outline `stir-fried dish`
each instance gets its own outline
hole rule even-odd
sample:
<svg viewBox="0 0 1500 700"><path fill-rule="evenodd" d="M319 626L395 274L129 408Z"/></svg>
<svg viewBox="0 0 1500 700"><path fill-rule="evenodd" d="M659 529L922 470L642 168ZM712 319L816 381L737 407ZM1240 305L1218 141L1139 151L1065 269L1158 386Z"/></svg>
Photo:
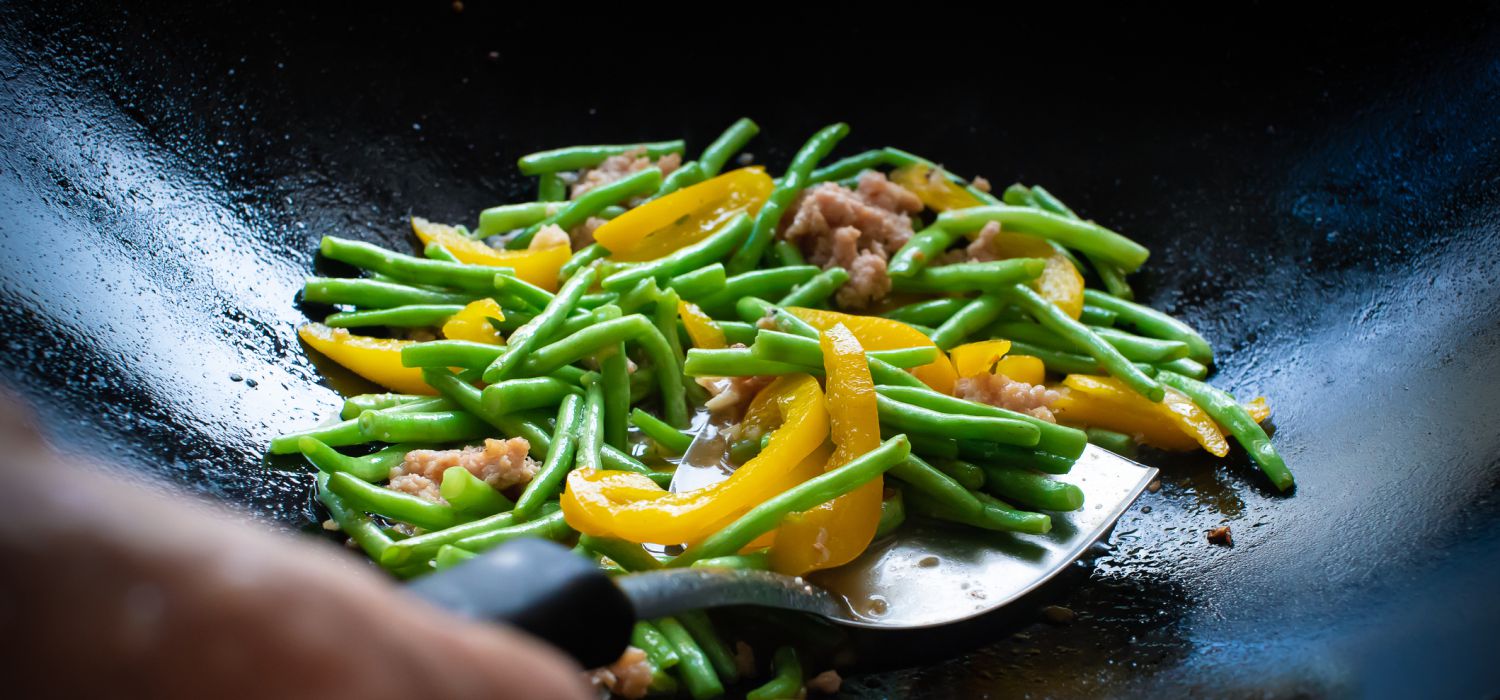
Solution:
<svg viewBox="0 0 1500 700"><path fill-rule="evenodd" d="M868 151L820 166L850 129L839 123L816 132L777 179L740 152L759 128L744 118L687 163L684 141L562 148L521 157L520 170L539 179L537 201L486 208L473 229L412 218L418 256L331 236L322 239L322 255L364 271L359 278L308 278L302 300L339 308L298 331L308 347L390 392L348 396L338 422L274 439L272 453L301 453L317 471L317 495L335 528L395 576L412 577L453 565L516 537L562 541L610 572L689 566L760 568L798 576L848 563L913 517L946 521L957 527L1045 535L1053 513L1082 508L1083 492L1061 479L1090 443L1133 456L1137 445L1226 456L1237 441L1279 490L1292 487L1292 476L1260 425L1270 412L1263 398L1244 403L1204 382L1214 357L1209 343L1186 323L1134 301L1127 277L1148 259L1145 247L1076 213L1041 186L1012 185L997 196L984 179L963 180L927 159L893 148ZM837 689L838 674L806 663L815 636L797 635L754 649L725 620L703 612L637 623L628 653L596 677L615 694L714 697L742 682L753 699ZM722 427L726 478L700 488L670 489L674 468L704 421Z"/></svg>

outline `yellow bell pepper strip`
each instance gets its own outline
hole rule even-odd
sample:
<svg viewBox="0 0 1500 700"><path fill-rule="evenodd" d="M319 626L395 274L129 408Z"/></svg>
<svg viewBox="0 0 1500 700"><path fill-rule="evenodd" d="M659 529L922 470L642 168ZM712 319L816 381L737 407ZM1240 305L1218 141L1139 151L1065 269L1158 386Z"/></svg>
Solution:
<svg viewBox="0 0 1500 700"><path fill-rule="evenodd" d="M765 203L775 185L762 167L750 167L729 172L672 193L632 209L602 225L594 233L596 242L610 251L610 258L617 261L638 262L658 259L680 248L700 241L739 213L746 212L753 217Z"/></svg>
<svg viewBox="0 0 1500 700"><path fill-rule="evenodd" d="M462 263L512 268L519 279L552 292L557 290L559 283L559 271L572 255L570 245L561 245L523 250L498 250L481 241L463 235L454 227L436 223L414 216L411 221L414 233L425 244L436 242L440 244Z"/></svg>
<svg viewBox="0 0 1500 700"><path fill-rule="evenodd" d="M695 303L679 301L678 308L679 316L695 348L712 349L728 348L728 344L724 331L705 313Z"/></svg>
<svg viewBox="0 0 1500 700"><path fill-rule="evenodd" d="M449 340L462 340L493 345L504 345L504 339L500 332L490 320L504 321L505 317L503 311L497 302L489 298L485 298L470 303L447 320L441 328L442 335Z"/></svg>
<svg viewBox="0 0 1500 700"><path fill-rule="evenodd" d="M989 373L997 362L1009 352L1011 345L1009 340L990 340L969 343L953 348L949 353L959 378Z"/></svg>
<svg viewBox="0 0 1500 700"><path fill-rule="evenodd" d="M893 170L889 179L914 193L928 208L937 211L943 211L977 206L984 203L944 175L940 170L935 170L922 163L916 163Z"/></svg>
<svg viewBox="0 0 1500 700"><path fill-rule="evenodd" d="M1006 376L1012 380L1032 384L1042 384L1045 380L1045 365L1041 359L1033 356L1025 355L1007 355L996 364L994 373Z"/></svg>
<svg viewBox="0 0 1500 700"><path fill-rule="evenodd" d="M1136 393L1114 377L1074 374L1066 376L1063 385L1069 389L1053 406L1061 421L1103 428L1137 436L1147 444L1170 450L1190 450L1198 446L1219 457L1228 455L1229 446L1218 425L1186 396L1174 390L1168 390L1162 402L1154 403Z"/></svg>
<svg viewBox="0 0 1500 700"><path fill-rule="evenodd" d="M693 491L670 493L632 473L583 467L569 474L561 502L566 523L580 532L594 536L613 537L639 543L675 544L696 542L714 533L722 524L736 518L764 500L818 474L822 463L803 462L828 439L829 419L823 393L815 378L802 374L781 376L764 390L767 402L777 407L781 420L764 449L722 482Z"/></svg>
<svg viewBox="0 0 1500 700"><path fill-rule="evenodd" d="M869 546L880 520L883 486L883 477L877 476L864 485L816 508L787 516L778 530L770 555L772 568L780 573L799 576L811 571L839 566L853 560ZM874 385L863 348L850 330L841 323L820 334L827 386L826 397L835 451L823 467L824 472L835 469L880 446L880 429Z"/></svg>
<svg viewBox="0 0 1500 700"><path fill-rule="evenodd" d="M1259 397L1243 405L1244 407L1256 423L1262 423L1270 416L1270 410L1265 397Z"/></svg>
<svg viewBox="0 0 1500 700"><path fill-rule="evenodd" d="M1081 314L1084 303L1084 291L1085 283L1080 273L1067 256L1055 248L1045 239L1024 234L1002 232L994 240L994 252L1004 258L1041 258L1047 262L1043 272L1032 284L1041 296L1066 312L1070 317L1077 319Z"/></svg>
<svg viewBox="0 0 1500 700"><path fill-rule="evenodd" d="M412 394L434 395L438 393L423 380L420 368L404 367L401 362L401 352L404 347L412 345L412 341L353 335L347 329L329 327L319 323L310 323L299 328L298 335L309 346L362 377L396 392Z"/></svg>
<svg viewBox="0 0 1500 700"><path fill-rule="evenodd" d="M866 350L889 350L914 347L936 347L935 343L925 334L906 324L882 317L853 315L830 311L787 306L786 311L820 331L824 331L840 323L844 324ZM934 390L946 394L952 394L957 377L957 373L947 355L939 351L937 358L931 363L912 368L911 373Z"/></svg>

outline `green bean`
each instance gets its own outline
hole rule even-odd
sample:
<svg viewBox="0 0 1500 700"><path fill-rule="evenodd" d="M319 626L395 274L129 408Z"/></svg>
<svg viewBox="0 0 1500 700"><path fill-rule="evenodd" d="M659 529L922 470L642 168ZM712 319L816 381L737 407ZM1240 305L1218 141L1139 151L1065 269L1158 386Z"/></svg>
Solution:
<svg viewBox="0 0 1500 700"><path fill-rule="evenodd" d="M795 374L809 372L812 368L802 365L763 359L754 356L749 348L708 349L693 348L687 352L683 372L689 377L726 377Z"/></svg>
<svg viewBox="0 0 1500 700"><path fill-rule="evenodd" d="M606 277L602 283L605 289L624 290L646 278L678 275L717 261L736 248L752 226L749 215L741 213L731 218L715 231L700 241L678 249L670 254L648 262L641 263Z"/></svg>
<svg viewBox="0 0 1500 700"><path fill-rule="evenodd" d="M460 517L452 507L374 485L362 480L349 473L336 473L329 475L328 486L331 491L355 508L427 529L441 529L450 527L460 522Z"/></svg>
<svg viewBox="0 0 1500 700"><path fill-rule="evenodd" d="M514 505L511 500L462 466L453 466L443 472L440 488L441 495L454 509L465 516L477 518L511 510Z"/></svg>
<svg viewBox="0 0 1500 700"><path fill-rule="evenodd" d="M631 404L631 390L625 344L622 342L604 350L599 355L599 360L604 406L602 410L603 432L603 441L619 449L628 449L627 440L627 422Z"/></svg>
<svg viewBox="0 0 1500 700"><path fill-rule="evenodd" d="M817 274L812 278L796 287L777 302L781 306L814 307L824 305L829 297L851 279L848 271L840 267L832 267Z"/></svg>
<svg viewBox="0 0 1500 700"><path fill-rule="evenodd" d="M654 570L662 568L661 562L643 548L640 544L618 539L584 534L579 537L579 545L592 552L609 558L626 571L633 572Z"/></svg>
<svg viewBox="0 0 1500 700"><path fill-rule="evenodd" d="M837 123L820 130L798 151L788 168L782 182L776 186L756 217L753 229L741 248L734 254L726 268L733 274L744 273L756 267L764 253L769 248L777 226L785 210L802 190L809 184L808 180L813 168L850 132L847 124Z"/></svg>
<svg viewBox="0 0 1500 700"><path fill-rule="evenodd" d="M579 331L572 336L539 348L530 354L521 365L521 370L531 375L547 374L563 366L577 361L610 345L627 340L633 340L639 344L656 368L664 416L669 423L681 426L687 425L687 417L682 374L675 370L676 361L668 342L661 331L643 316L635 314L622 318L606 321Z"/></svg>
<svg viewBox="0 0 1500 700"><path fill-rule="evenodd" d="M372 558L378 561L393 542L368 515L349 506L343 499L328 488L329 474L320 472L316 478L317 498L328 510L331 518L347 536Z"/></svg>
<svg viewBox="0 0 1500 700"><path fill-rule="evenodd" d="M431 559L443 545L451 545L469 537L513 526L517 521L513 512L505 512L401 540L388 547L377 560L384 568L393 569L408 565L413 562ZM544 509L550 512L559 512L556 504L548 504Z"/></svg>
<svg viewBox="0 0 1500 700"><path fill-rule="evenodd" d="M952 439L921 435L908 435L914 453L929 458L953 458L958 456L957 441ZM882 438L887 439L899 433L888 428L882 430Z"/></svg>
<svg viewBox="0 0 1500 700"><path fill-rule="evenodd" d="M910 278L925 269L930 262L939 257L958 239L958 235L940 226L930 226L913 235L892 257L887 272L894 278Z"/></svg>
<svg viewBox="0 0 1500 700"><path fill-rule="evenodd" d="M1040 510L1070 512L1080 509L1084 503L1084 493L1076 485L1052 479L1040 473L1023 468L999 464L984 464L979 466L985 477L985 489L997 496L1019 504L1032 507ZM960 462L971 467L976 465Z"/></svg>
<svg viewBox="0 0 1500 700"><path fill-rule="evenodd" d="M488 366L505 352L505 346L493 345L471 341L453 340L438 340L412 344L402 348L401 361L404 367L462 367L470 369L482 369Z"/></svg>
<svg viewBox="0 0 1500 700"><path fill-rule="evenodd" d="M634 408L630 414L630 421L644 434L655 442L670 454L679 455L684 454L692 442L693 438L639 408Z"/></svg>
<svg viewBox="0 0 1500 700"><path fill-rule="evenodd" d="M701 559L692 563L691 568L719 568L753 570L767 570L771 568L768 549L744 554L737 554Z"/></svg>
<svg viewBox="0 0 1500 700"><path fill-rule="evenodd" d="M950 415L915 405L897 401L887 396L877 394L877 404L880 421L896 429L921 434L976 440L1027 447L1035 446L1041 433L1036 426L1020 420L987 416L961 415Z"/></svg>
<svg viewBox="0 0 1500 700"><path fill-rule="evenodd" d="M1117 265L1092 255L1087 255L1099 277L1111 294L1126 299L1133 299L1133 293L1125 279L1125 272ZM1072 219L1081 219L1078 215L1040 185L1030 188L1030 201L1035 207Z"/></svg>
<svg viewBox="0 0 1500 700"><path fill-rule="evenodd" d="M545 451L546 456L541 466L532 478L517 501L515 512L518 521L529 520L559 491L567 474L573 467L578 440L579 426L583 419L584 400L577 395L571 394L564 398L558 410L554 434L555 438Z"/></svg>
<svg viewBox="0 0 1500 700"><path fill-rule="evenodd" d="M372 244L324 235L320 248L325 257L343 262L414 284L437 286L487 294L495 289L496 268L491 266L471 265L415 257L394 252Z"/></svg>
<svg viewBox="0 0 1500 700"><path fill-rule="evenodd" d="M721 321L716 323L724 333L727 342L731 344L739 343L748 345L753 343L760 329L750 324L736 321Z"/></svg>
<svg viewBox="0 0 1500 700"><path fill-rule="evenodd" d="M479 214L475 237L484 238L535 224L554 214L563 206L561 201L567 197L560 196L555 200L522 203L498 206L485 209ZM558 185L563 184L558 179Z"/></svg>
<svg viewBox="0 0 1500 700"><path fill-rule="evenodd" d="M655 394L656 379L655 369L650 367L639 367L636 372L629 374L631 404L642 402Z"/></svg>
<svg viewBox="0 0 1500 700"><path fill-rule="evenodd" d="M349 312L340 312L329 315L324 321L325 325L336 328L349 328L378 326L401 327L407 328L414 327L440 326L450 317L463 309L463 305L409 305L383 309Z"/></svg>
<svg viewBox="0 0 1500 700"><path fill-rule="evenodd" d="M359 414L371 410L380 410L431 398L423 395L391 393L374 393L358 395L345 399L340 415L340 419L347 420L357 418Z"/></svg>
<svg viewBox="0 0 1500 700"><path fill-rule="evenodd" d="M804 283L816 276L820 271L814 266L783 267L746 272L728 278L723 289L696 302L705 312L712 316L725 315L736 308L737 301L746 297L779 298L792 290L796 285Z"/></svg>
<svg viewBox="0 0 1500 700"><path fill-rule="evenodd" d="M557 173L542 173L539 177L538 182L537 199L542 202L565 202L568 198L567 185Z"/></svg>
<svg viewBox="0 0 1500 700"><path fill-rule="evenodd" d="M466 537L455 542L455 546L477 552L482 552L514 539L525 538L538 538L559 541L566 539L576 534L567 524L561 510L548 512L532 520Z"/></svg>
<svg viewBox="0 0 1500 700"><path fill-rule="evenodd" d="M899 489L887 489L882 500L880 517L873 538L878 540L893 532L905 522L905 511L902 493Z"/></svg>
<svg viewBox="0 0 1500 700"><path fill-rule="evenodd" d="M483 406L486 412L497 414L552 407L557 405L568 396L581 393L581 389L577 385L549 377L535 377L509 380L487 386L482 392Z"/></svg>
<svg viewBox="0 0 1500 700"><path fill-rule="evenodd" d="M1007 187L1002 196L1003 203L1014 206L1030 206L1034 201L1031 195L1030 189L1020 183L1014 183Z"/></svg>
<svg viewBox="0 0 1500 700"><path fill-rule="evenodd" d="M559 279L565 281L569 279L580 270L599 260L606 258L610 254L607 249L596 243L592 243L577 251L559 270Z"/></svg>
<svg viewBox="0 0 1500 700"><path fill-rule="evenodd" d="M986 473L978 467L970 463L954 459L939 459L932 463L935 468L947 475L971 491L977 491L985 485Z"/></svg>
<svg viewBox="0 0 1500 700"><path fill-rule="evenodd" d="M958 457L979 463L1003 463L1015 466L1025 467L1051 474L1064 474L1069 472L1076 461L1074 457L1067 457L1054 453L981 441L967 440L958 440Z"/></svg>
<svg viewBox="0 0 1500 700"><path fill-rule="evenodd" d="M1131 326L1144 335L1161 339L1182 341L1188 345L1190 358L1205 365L1213 362L1212 348L1204 338L1182 321L1160 311L1094 290L1084 290L1085 302L1117 313L1117 323Z"/></svg>
<svg viewBox="0 0 1500 700"><path fill-rule="evenodd" d="M332 424L280 435L271 440L268 451L272 454L280 455L300 452L299 442L302 437L313 437L327 445L337 447L361 444L370 441L361 430L357 420L346 420Z"/></svg>
<svg viewBox="0 0 1500 700"><path fill-rule="evenodd" d="M407 285L370 279L350 278L328 278L310 277L305 280L302 296L304 301L337 305L349 305L361 308L382 309L416 305L431 306L435 305L462 306L479 297L472 294L434 291Z"/></svg>
<svg viewBox="0 0 1500 700"><path fill-rule="evenodd" d="M1294 479L1284 460L1276 451L1270 439L1264 430L1232 395L1202 382L1171 372L1161 372L1159 376L1164 383L1183 393L1235 438L1246 450L1250 456L1278 489L1284 491L1294 486Z"/></svg>
<svg viewBox="0 0 1500 700"><path fill-rule="evenodd" d="M413 444L402 444L392 445L365 457L353 457L342 454L315 438L304 436L298 440L298 446L305 459L318 470L329 474L343 472L349 473L362 480L370 482L385 480L389 476L391 468L400 463L408 451L418 448Z"/></svg>
<svg viewBox="0 0 1500 700"><path fill-rule="evenodd" d="M924 387L877 386L877 392L890 398L941 413L994 417L1026 422L1036 427L1040 434L1035 448L1070 458L1076 458L1081 455L1086 445L1086 436L1082 431L1040 419L1027 414L943 394Z"/></svg>
<svg viewBox="0 0 1500 700"><path fill-rule="evenodd" d="M940 349L949 350L962 343L976 332L994 322L1006 307L1006 302L998 297L990 295L982 295L969 302L961 309L943 321L934 333L930 334L932 340Z"/></svg>
<svg viewBox="0 0 1500 700"><path fill-rule="evenodd" d="M411 413L398 413L387 411L366 412L357 419L360 429L367 439L390 443L416 442L435 443L467 441L487 436L491 433L490 427L484 422L464 410Z"/></svg>
<svg viewBox="0 0 1500 700"><path fill-rule="evenodd" d="M761 329L757 334L755 344L750 348L752 357L804 366L809 373L822 374L824 359L819 341L788 333ZM930 346L915 347L885 350L867 351L867 357L884 361L893 367L904 369L929 364L937 359L939 350Z"/></svg>
<svg viewBox="0 0 1500 700"><path fill-rule="evenodd" d="M661 290L654 278L648 278L640 281L628 290L621 294L616 305L624 314L630 314L642 311L645 307L658 305L661 295ZM610 320L602 318L595 321Z"/></svg>
<svg viewBox="0 0 1500 700"><path fill-rule="evenodd" d="M586 222L587 219L599 213L607 207L636 197L648 195L657 191L662 183L662 174L658 168L652 167L637 172L605 185L591 189L565 205L556 213L539 222L532 224L506 243L506 247L513 250L526 248L537 232L546 226L555 225L566 231Z"/></svg>
<svg viewBox="0 0 1500 700"><path fill-rule="evenodd" d="M759 131L758 124L747 118L741 118L728 127L720 136L705 149L698 160L707 176L712 177L720 173L730 158L744 147Z"/></svg>
<svg viewBox="0 0 1500 700"><path fill-rule="evenodd" d="M800 249L794 244L784 240L778 240L773 244L772 251L774 256L779 265L784 266L799 266L807 264L807 263Z"/></svg>
<svg viewBox="0 0 1500 700"><path fill-rule="evenodd" d="M938 216L937 225L958 234L965 234L978 230L991 221L999 223L1007 230L1040 236L1104 261L1117 265L1127 271L1139 269L1149 255L1149 251L1137 243L1096 223L1072 219L1035 208L1000 204L947 211Z"/></svg>
<svg viewBox="0 0 1500 700"><path fill-rule="evenodd" d="M795 648L791 646L781 646L776 649L773 656L774 677L762 685L747 692L745 696L746 700L769 700L798 697L803 688L803 669Z"/></svg>
<svg viewBox="0 0 1500 700"><path fill-rule="evenodd" d="M653 200L687 187L703 182L709 177L700 163L696 162L688 162L683 164L671 173L665 176L656 192L646 199L648 201Z"/></svg>
<svg viewBox="0 0 1500 700"><path fill-rule="evenodd" d="M727 278L723 265L717 262L710 264L671 278L665 286L676 291L681 298L690 300L703 297L718 291L724 287Z"/></svg>
<svg viewBox="0 0 1500 700"><path fill-rule="evenodd" d="M1208 368L1202 364L1190 358L1179 358L1179 359L1164 363L1160 363L1155 366L1160 370L1170 371L1197 380L1204 380L1208 374Z"/></svg>
<svg viewBox="0 0 1500 700"><path fill-rule="evenodd" d="M648 159L658 159L669 154L682 153L686 142L680 140L609 145L580 145L532 153L521 157L518 161L519 170L525 175L539 175L545 173L555 173L595 167L612 156L622 155L640 149Z"/></svg>
<svg viewBox="0 0 1500 700"><path fill-rule="evenodd" d="M438 549L433 561L436 570L443 570L448 569L470 560L478 556L476 553L451 545L443 545Z"/></svg>
<svg viewBox="0 0 1500 700"><path fill-rule="evenodd" d="M724 682L732 684L739 680L738 666L734 653L717 632L707 614L700 609L681 613L676 616L680 623L687 629L709 660L718 675Z"/></svg>
<svg viewBox="0 0 1500 700"><path fill-rule="evenodd" d="M683 681L694 700L706 700L724 695L724 687L714 670L711 662L685 627L673 617L664 617L653 622L662 633L675 647L681 660L678 669Z"/></svg>
<svg viewBox="0 0 1500 700"><path fill-rule="evenodd" d="M1132 364L1110 344L1025 285L1014 285L1004 293L1044 326L1082 348L1110 373L1138 393L1155 402L1161 401L1165 392L1159 384L1139 368Z"/></svg>
<svg viewBox="0 0 1500 700"><path fill-rule="evenodd" d="M593 283L595 278L593 270L586 269L567 281L546 307L529 323L516 330L507 341L507 345L485 369L482 379L489 383L497 383L511 377L532 354L534 350L550 340L556 330L572 312L579 299Z"/></svg>
<svg viewBox="0 0 1500 700"><path fill-rule="evenodd" d="M738 313L749 322L753 323L769 314L777 328L784 332L809 338L818 339L819 331L784 309L777 308L768 302L750 296L739 301L736 306ZM874 381L879 384L914 386L925 386L922 381L912 375L893 366L877 357L869 357L869 365Z"/></svg>
<svg viewBox="0 0 1500 700"><path fill-rule="evenodd" d="M425 256L430 259L446 262L455 263L461 263L458 257L440 243L433 241L426 244L423 251Z"/></svg>
<svg viewBox="0 0 1500 700"><path fill-rule="evenodd" d="M574 463L574 469L599 469L602 461L601 452L604 444L603 433L603 414L605 409L602 382L596 381L588 383L582 417L578 425L578 443Z"/></svg>
<svg viewBox="0 0 1500 700"><path fill-rule="evenodd" d="M910 324L938 326L969 304L971 299L949 297L917 302L893 309L881 315L882 317Z"/></svg>
<svg viewBox="0 0 1500 700"><path fill-rule="evenodd" d="M988 262L960 263L933 268L925 268L907 277L897 277L892 280L892 291L912 293L995 292L1015 283L1029 281L1040 275L1045 267L1045 261L1037 258L1016 258Z"/></svg>
<svg viewBox="0 0 1500 700"><path fill-rule="evenodd" d="M874 149L841 159L811 172L808 177L808 185L831 181L840 181L857 175L863 171L874 169L886 163L886 153L880 149Z"/></svg>
<svg viewBox="0 0 1500 700"><path fill-rule="evenodd" d="M1024 355L1036 357L1042 361L1048 371L1058 374L1096 374L1104 371L1100 364L1093 358L1086 355L1057 350L1010 339L1012 344L1009 355ZM1000 337L991 330L992 334Z"/></svg>
<svg viewBox="0 0 1500 700"><path fill-rule="evenodd" d="M681 660L679 654L658 628L646 621L637 621L632 630L631 639L631 645L641 649L645 652L652 665L659 669L667 669L677 665Z"/></svg>
<svg viewBox="0 0 1500 700"><path fill-rule="evenodd" d="M975 514L957 512L947 509L926 495L919 492L906 493L907 509L925 516L963 524L987 530L1020 532L1031 534L1045 534L1051 530L1051 518L1044 514L1017 510L984 494L975 494L981 504L981 510Z"/></svg>
<svg viewBox="0 0 1500 700"><path fill-rule="evenodd" d="M1082 323L1092 326L1102 326L1109 327L1114 325L1117 319L1117 313L1091 304L1085 304L1082 308L1080 316L1078 320Z"/></svg>
<svg viewBox="0 0 1500 700"><path fill-rule="evenodd" d="M1146 363L1171 361L1180 357L1188 351L1186 345L1177 341L1166 341L1144 338L1112 329L1088 328L1128 360ZM999 337L1067 352L1077 352L1085 349L1069 341L1050 329L1029 321L1013 321L994 324L990 330Z"/></svg>
<svg viewBox="0 0 1500 700"><path fill-rule="evenodd" d="M1110 451L1127 457L1134 458L1137 452L1137 446L1134 440L1128 435L1100 428L1088 428L1086 431L1089 442Z"/></svg>
<svg viewBox="0 0 1500 700"><path fill-rule="evenodd" d="M549 455L553 437L540 425L522 413L485 417L504 434L527 439L533 454L544 458ZM603 466L608 469L628 471L645 475L660 484L668 484L671 480L671 473L656 472L621 450L605 445L602 451ZM465 384L450 374L437 389L451 391L456 395L465 395L467 404L478 402L479 390Z"/></svg>
<svg viewBox="0 0 1500 700"><path fill-rule="evenodd" d="M733 522L706 538L692 545L669 563L675 566L684 566L703 558L725 556L737 552L761 535L775 528L787 514L807 510L854 490L907 459L911 447L904 436L897 436L842 466L819 475L762 502Z"/></svg>

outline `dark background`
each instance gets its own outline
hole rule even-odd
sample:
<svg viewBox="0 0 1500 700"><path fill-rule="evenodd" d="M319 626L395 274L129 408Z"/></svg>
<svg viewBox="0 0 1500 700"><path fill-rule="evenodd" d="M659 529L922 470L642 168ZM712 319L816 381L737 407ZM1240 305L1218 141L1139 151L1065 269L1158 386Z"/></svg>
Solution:
<svg viewBox="0 0 1500 700"><path fill-rule="evenodd" d="M1153 257L1135 283L1147 301L1193 321L1220 350L1216 385L1272 401L1277 443L1300 480L1294 495L1276 495L1238 451L1227 460L1149 454L1165 485L1127 514L1091 575L1050 595L1080 615L1072 626L997 626L977 651L932 665L860 674L844 687L852 695L1492 696L1500 691L1495 655L1500 399L1493 387L1500 362L1500 30L1484 5L1413 9L1401 16L1250 4L1220 18L1174 9L992 8L981 18L938 7L894 8L863 20L715 6L709 26L630 25L613 18L528 18L472 2L460 13L441 1L397 6L222 4L121 8L112 3L9 2L0 15L0 380L31 400L58 445L121 463L129 473L207 493L293 530L312 523L308 475L294 462L263 462L266 440L334 413L339 401L298 345L296 294L324 233L408 246L408 214L471 224L480 208L529 196L513 159L541 147L683 136L697 150L737 116L756 118L764 132L748 149L776 170L814 128L838 119L854 126L838 155L887 144L918 151L960 173L1044 184L1079 210L1151 246ZM1208 546L1205 529L1231 524L1234 548Z"/></svg>

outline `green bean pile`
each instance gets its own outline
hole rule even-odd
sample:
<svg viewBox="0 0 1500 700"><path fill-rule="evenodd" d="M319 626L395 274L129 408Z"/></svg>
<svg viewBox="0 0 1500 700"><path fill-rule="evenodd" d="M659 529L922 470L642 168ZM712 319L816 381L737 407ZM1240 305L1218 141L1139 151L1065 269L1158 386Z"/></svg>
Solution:
<svg viewBox="0 0 1500 700"><path fill-rule="evenodd" d="M302 455L316 471L317 495L334 524L378 564L403 579L451 566L516 537L540 537L571 544L612 573L682 566L770 568L767 551L745 549L790 514L811 509L883 475L889 476L876 538L896 532L910 516L988 530L1045 534L1053 514L1083 507L1083 491L1050 475L1066 474L1090 442L1133 454L1132 437L1094 421L1065 425L1036 415L957 397L918 378L913 369L948 363L947 352L976 341L1008 339L1011 354L1037 358L1050 375L1086 375L1112 379L1149 404L1184 397L1242 445L1278 487L1290 487L1292 478L1254 416L1233 397L1202 382L1213 359L1209 343L1182 321L1134 302L1125 276L1147 260L1144 246L1077 215L1043 187L1011 186L999 198L913 154L886 147L821 165L850 129L843 123L821 129L801 148L758 206L730 211L701 236L650 260L619 260L601 243L582 244L557 271L557 285L539 285L503 264L479 264L465 257L464 246L501 235L504 251L526 252L549 227L572 230L592 220L614 220L712 182L759 129L742 118L694 159L664 175L659 161L685 153L684 141L569 147L522 156L520 172L538 178L537 201L486 208L474 229L455 228L467 240L430 241L418 257L335 237L323 239L321 254L364 271L359 278L308 278L302 299L337 307L324 321L330 358L397 391L348 396L337 422L274 438L270 452ZM925 168L939 189L969 204L912 216L917 233L888 262L892 296L879 317L915 329L930 342L867 351L883 442L878 448L757 504L704 540L689 542L675 557L658 557L632 541L577 533L560 504L570 474L579 469L629 471L665 487L692 439L686 430L708 396L695 379L825 373L820 331L799 309L828 309L852 273L841 267L808 265L799 246L776 236L807 188L826 182L852 187L866 170ZM698 613L639 622L631 639L652 666L651 694L714 698L742 679L731 641L743 639L719 619ZM440 498L426 498L382 486L413 449L454 449L490 438L524 438L538 467L525 483L501 489L462 466L449 467L437 483ZM1031 257L932 265L990 223L1038 238L1088 280L1080 313L1070 313L1038 290L1047 261ZM793 697L829 650L787 639L762 656L765 684L748 692L751 698ZM612 158L634 157L653 163L567 199L568 182ZM499 310L483 319L504 344L440 335L476 305ZM728 460L741 465L768 447L766 435L735 441ZM689 306L724 343L695 344ZM345 336L346 329L374 329L369 336Z"/></svg>

